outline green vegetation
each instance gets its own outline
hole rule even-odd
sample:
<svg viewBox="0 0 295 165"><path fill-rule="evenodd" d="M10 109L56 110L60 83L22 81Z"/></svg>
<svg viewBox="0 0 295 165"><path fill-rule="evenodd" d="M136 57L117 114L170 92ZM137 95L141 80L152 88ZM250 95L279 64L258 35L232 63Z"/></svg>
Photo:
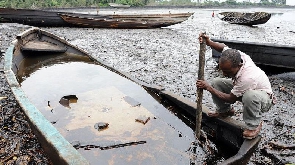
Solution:
<svg viewBox="0 0 295 165"><path fill-rule="evenodd" d="M0 0L0 7L23 8L53 8L84 7L98 7L109 6L108 3L112 3L125 4L133 6L143 6L147 5L154 6L207 6L211 7L230 6L282 6L286 4L286 0L260 0L260 3L252 3L248 1L240 2L235 1L237 0L227 0L224 2L220 2L216 0L37 0L39 1L33 0Z"/></svg>

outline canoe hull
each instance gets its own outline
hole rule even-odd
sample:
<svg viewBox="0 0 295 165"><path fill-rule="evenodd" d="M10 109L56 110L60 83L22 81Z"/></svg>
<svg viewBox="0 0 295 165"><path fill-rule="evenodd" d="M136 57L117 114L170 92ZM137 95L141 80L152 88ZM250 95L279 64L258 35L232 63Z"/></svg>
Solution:
<svg viewBox="0 0 295 165"><path fill-rule="evenodd" d="M158 28L165 27L180 23L188 19L193 13L188 13L190 14L174 14L176 15L170 14L166 14L162 15L158 14L151 15L153 14L147 15L149 14L143 15L109 15L109 17L105 18L89 18L81 16L77 16L69 14L60 14L61 18L66 22L75 26L81 27L96 28L106 28L127 29L143 29Z"/></svg>
<svg viewBox="0 0 295 165"><path fill-rule="evenodd" d="M283 45L269 44L265 44L253 42L246 42L234 40L230 40L216 39L213 38L212 41L223 43L228 46L232 48L237 49L249 55L256 64L258 64L277 67L295 69L295 64L294 66L295 58L295 47L291 46ZM216 58L220 57L220 53L213 49L212 50L212 56Z"/></svg>
<svg viewBox="0 0 295 165"><path fill-rule="evenodd" d="M59 17L58 12L46 11L40 10L22 9L4 8L0 8L0 22L7 23L16 23L33 26L42 27L61 27L72 26L66 22L65 22Z"/></svg>
<svg viewBox="0 0 295 165"><path fill-rule="evenodd" d="M180 23L188 19L193 13L186 13L164 14L138 14L134 15L128 14L124 15L112 14L114 15L94 14L70 13L66 12L41 10L25 9L0 8L0 22L5 23L16 23L33 26L40 27L77 27L100 28L108 28L131 29L137 29L156 28L165 27L176 24Z"/></svg>

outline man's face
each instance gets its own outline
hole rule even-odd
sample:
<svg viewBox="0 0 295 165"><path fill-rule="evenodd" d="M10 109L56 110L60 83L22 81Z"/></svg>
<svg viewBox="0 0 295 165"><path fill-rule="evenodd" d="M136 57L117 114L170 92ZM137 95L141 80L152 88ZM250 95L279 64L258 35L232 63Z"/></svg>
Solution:
<svg viewBox="0 0 295 165"><path fill-rule="evenodd" d="M219 64L219 68L223 73L224 76L230 78L234 78L238 71L239 71L240 67L241 66L236 67L232 67L232 63L229 61L222 61L222 63L220 59Z"/></svg>

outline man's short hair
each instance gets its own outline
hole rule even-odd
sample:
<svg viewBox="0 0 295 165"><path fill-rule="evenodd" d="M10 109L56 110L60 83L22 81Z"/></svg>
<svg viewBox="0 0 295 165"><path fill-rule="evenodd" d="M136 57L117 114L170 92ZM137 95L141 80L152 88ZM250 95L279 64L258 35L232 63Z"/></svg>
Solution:
<svg viewBox="0 0 295 165"><path fill-rule="evenodd" d="M231 62L233 68L234 67L238 67L241 61L241 56L238 50L234 49L228 49L224 51L221 54L220 58L220 62L228 61Z"/></svg>

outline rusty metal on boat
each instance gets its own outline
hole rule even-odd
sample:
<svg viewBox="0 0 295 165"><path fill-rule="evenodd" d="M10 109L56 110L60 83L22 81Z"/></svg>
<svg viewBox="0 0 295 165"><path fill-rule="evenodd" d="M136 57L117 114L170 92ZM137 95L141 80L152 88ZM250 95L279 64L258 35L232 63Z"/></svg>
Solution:
<svg viewBox="0 0 295 165"><path fill-rule="evenodd" d="M143 161L140 157L144 152L152 152L157 155L155 159L160 155L164 154L165 159L170 158L172 161L174 157L184 153L174 148L176 141L186 140L191 143L185 133L187 129L181 131L179 125L175 124L179 120L187 126L191 132L195 127L195 121L196 103L182 97L176 95L160 87L142 82L127 74L105 64L97 57L93 56L62 39L50 33L38 28L32 28L17 36L17 40L8 49L5 55L5 63L4 72L10 86L17 100L25 113L32 128L39 139L42 146L54 164L89 164L89 161L81 154L89 150L97 148L97 157L104 151L129 146L136 146L140 147L140 151L136 152L139 157L132 158L134 162L135 160ZM114 139L120 129L105 137L101 136L95 141L90 143L86 143L82 141L69 142L57 128L41 113L42 109L37 108L25 94L19 82L25 81L22 78L30 76L23 73L25 69L28 73L32 73L38 68L47 67L59 62L63 59L68 62L75 61L82 61L86 63L93 63L106 69L111 73L119 76L120 81L114 81L120 85L121 82L131 83L134 88L131 92L134 93L141 91L140 95L130 96L124 96L120 90L113 87L104 89L103 92L99 91L94 94L101 95L106 94L111 95L112 100L120 104L114 104L108 100L111 108L109 109L102 106L102 114L109 115L110 109L125 108L125 111L134 115L131 122L127 122L127 118L114 118L123 113L119 112L111 116L109 122L98 121L92 125L92 129L97 129L92 133L94 138L99 133L105 134L108 131L117 126L113 124L122 119L125 124L119 127L121 129L129 126L130 124L141 128L140 133L147 132L144 136L140 135L138 139L131 141L132 137L124 132L124 136L127 140L121 142L119 141L112 142L109 138ZM229 118L222 119L216 118L209 118L207 115L208 108L203 105L203 115L202 128L211 139L226 145L228 150L229 147L236 153L220 164L247 164L252 154L260 141L261 137L250 140L243 139L242 134L243 130L246 126L242 123ZM159 149L152 148L151 150L147 150L148 146L153 145L152 140L156 138L155 144L157 147L160 140L164 148L160 153L157 153ZM167 139L161 139L160 132L165 133L161 128L168 129L169 131ZM78 98L76 95L66 95L62 99L74 99L75 105ZM164 119L168 116L174 116L173 120L166 124ZM97 102L97 107L101 103L106 104L107 102L103 100ZM154 112L161 113L156 116L152 115L151 108ZM188 157L182 155L180 160L189 159ZM136 147L130 147L134 155ZM154 123L157 128L148 127ZM46 101L46 107L52 104ZM157 134L150 132L151 130L159 132ZM169 132L174 132L174 136L170 136ZM40 47L31 46L39 43ZM60 102L60 96L55 99ZM116 150L118 155L118 151L129 151L127 150ZM173 144L166 144L169 140ZM81 138L86 138L87 134ZM72 107L70 112L74 111ZM166 141L163 144L161 140ZM146 136L150 137L145 140ZM142 96L143 92L146 96ZM160 157L162 162L163 157Z"/></svg>

